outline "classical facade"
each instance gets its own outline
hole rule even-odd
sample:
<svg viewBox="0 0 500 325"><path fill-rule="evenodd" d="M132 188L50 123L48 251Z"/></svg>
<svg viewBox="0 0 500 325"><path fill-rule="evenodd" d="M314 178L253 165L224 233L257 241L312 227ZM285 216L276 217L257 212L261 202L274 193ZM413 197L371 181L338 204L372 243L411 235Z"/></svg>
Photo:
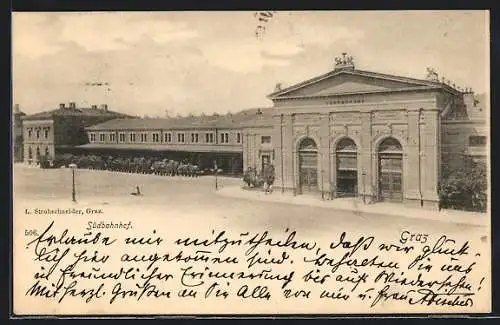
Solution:
<svg viewBox="0 0 500 325"><path fill-rule="evenodd" d="M275 166L275 189L300 195L307 194L320 195L324 198L357 197L368 203L383 201L398 202L417 207L437 208L439 204L438 187L444 173L461 167L468 157L487 162L489 130L487 115L489 107L487 97L474 95L471 89L462 89L444 80L439 80L438 75L429 68L426 79L416 79L355 69L353 59L343 54L336 62L332 70L322 75L283 89L279 86L269 97L274 107L248 110L226 116L194 117L179 119L151 119L113 120L86 128L89 143L79 147L90 152L125 152L143 155L147 152L170 157L179 153L196 163L205 160L204 164L211 164L213 160L236 173L252 168L260 172L269 162Z"/></svg>
<svg viewBox="0 0 500 325"><path fill-rule="evenodd" d="M59 109L37 113L32 115L27 115L22 117L23 143L23 157L25 162L30 163L35 163L39 162L42 156L50 160L54 158L57 153L61 153L76 146L87 143L87 137L84 127L120 117L126 117L126 115L108 110L108 106L104 104L99 107L95 104L90 108L80 108L76 106L76 103L72 102L68 105L61 103Z"/></svg>
<svg viewBox="0 0 500 325"><path fill-rule="evenodd" d="M272 127L258 129L245 129L243 137L251 139L259 138L258 149L248 151L244 149L245 167L257 166L270 159L275 165L276 176L275 187L297 194L320 193L325 197L332 198L349 196L362 198L365 202L392 201L420 207L437 208L439 203L438 186L441 175L443 164L459 167L466 155L473 155L481 159L485 158L488 129L485 116L480 114L473 92L468 89L462 90L438 79L437 74L430 69L426 80L422 80L357 70L352 59L344 55L337 59L333 70L325 74L275 92L269 95L274 104Z"/></svg>

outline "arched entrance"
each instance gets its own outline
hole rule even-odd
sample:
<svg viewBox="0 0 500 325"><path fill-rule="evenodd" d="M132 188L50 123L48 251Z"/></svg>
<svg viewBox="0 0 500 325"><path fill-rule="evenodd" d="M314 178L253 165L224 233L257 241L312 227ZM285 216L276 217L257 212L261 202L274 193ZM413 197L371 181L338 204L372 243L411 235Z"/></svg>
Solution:
<svg viewBox="0 0 500 325"><path fill-rule="evenodd" d="M300 193L318 191L318 151L317 146L314 140L310 138L306 138L300 143L299 148L299 155L298 159L299 163L299 185Z"/></svg>
<svg viewBox="0 0 500 325"><path fill-rule="evenodd" d="M403 200L403 182L402 178L403 174L403 152L402 147L398 140L391 138L387 138L379 145L378 152L379 180L379 199L382 201L388 201L399 202Z"/></svg>
<svg viewBox="0 0 500 325"><path fill-rule="evenodd" d="M336 149L336 191L337 197L352 197L356 196L358 192L357 171L357 147L354 141L349 138L344 138L338 142Z"/></svg>

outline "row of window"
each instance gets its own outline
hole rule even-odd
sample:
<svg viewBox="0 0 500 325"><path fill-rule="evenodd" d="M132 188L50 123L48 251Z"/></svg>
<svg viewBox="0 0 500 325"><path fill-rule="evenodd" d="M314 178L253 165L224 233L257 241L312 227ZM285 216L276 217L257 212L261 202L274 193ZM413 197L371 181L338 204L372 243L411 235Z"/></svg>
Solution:
<svg viewBox="0 0 500 325"><path fill-rule="evenodd" d="M36 128L34 135L33 133L33 128L29 128L27 129L28 133L28 139L33 139L33 136L35 135L36 140L37 139L40 139L43 131L43 135L44 139L48 139L50 130L50 127L44 127L43 130L40 128Z"/></svg>
<svg viewBox="0 0 500 325"><path fill-rule="evenodd" d="M31 147L29 147L28 150L28 159L33 159L33 151ZM39 146L38 148L37 146L36 151L36 159L39 159L41 155ZM50 156L50 152L48 147L46 147L45 150L45 156Z"/></svg>
<svg viewBox="0 0 500 325"><path fill-rule="evenodd" d="M168 143L172 143L172 133L164 133L163 139L161 139L160 133L152 133L152 142L157 143L164 142ZM114 133L105 134L100 132L99 137L99 142L106 142L106 134L110 142L116 142L116 134ZM230 143L230 135L227 131L219 134L219 142L226 144ZM205 133L205 143L214 143L214 133ZM186 143L185 133L177 133L177 143ZM191 133L191 143L200 143L200 138L198 133ZM140 142L148 142L148 133L139 133ZM118 142L126 142L126 133L118 133ZM128 141L131 142L137 142L137 137L135 133L130 133ZM97 142L97 137L96 133L90 133L90 142ZM242 141L241 133L236 133L236 143L241 143ZM270 137L262 137L262 143L270 143Z"/></svg>

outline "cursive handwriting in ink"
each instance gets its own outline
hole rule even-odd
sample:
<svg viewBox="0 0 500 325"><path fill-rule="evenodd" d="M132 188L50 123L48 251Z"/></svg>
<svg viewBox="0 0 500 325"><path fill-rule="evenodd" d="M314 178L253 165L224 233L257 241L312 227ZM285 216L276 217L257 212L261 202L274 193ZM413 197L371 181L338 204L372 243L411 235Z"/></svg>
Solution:
<svg viewBox="0 0 500 325"><path fill-rule="evenodd" d="M408 270L412 268L419 262L427 258L433 254L443 255L456 256L468 255L469 243L467 240L458 250L455 246L450 247L445 245L453 245L456 241L447 237L446 235L442 235L436 242L433 246L425 245L422 249L422 254L418 255L408 266Z"/></svg>

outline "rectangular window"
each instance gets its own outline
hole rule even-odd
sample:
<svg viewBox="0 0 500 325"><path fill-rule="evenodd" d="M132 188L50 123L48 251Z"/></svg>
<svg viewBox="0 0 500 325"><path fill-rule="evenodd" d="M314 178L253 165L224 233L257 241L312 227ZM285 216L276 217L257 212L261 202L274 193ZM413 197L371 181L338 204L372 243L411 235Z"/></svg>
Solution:
<svg viewBox="0 0 500 325"><path fill-rule="evenodd" d="M114 142L116 141L116 137L115 133L111 133L110 132L109 137L110 142Z"/></svg>
<svg viewBox="0 0 500 325"><path fill-rule="evenodd" d="M172 142L172 134L170 133L166 133L164 134L165 142L170 143Z"/></svg>
<svg viewBox="0 0 500 325"><path fill-rule="evenodd" d="M28 129L28 138L31 138L32 136L32 129L30 129L32 128Z"/></svg>
<svg viewBox="0 0 500 325"><path fill-rule="evenodd" d="M271 136L262 136L261 139L261 144L267 144L271 143Z"/></svg>
<svg viewBox="0 0 500 325"><path fill-rule="evenodd" d="M160 142L160 138L159 133L153 133L153 142Z"/></svg>
<svg viewBox="0 0 500 325"><path fill-rule="evenodd" d="M237 133L237 143L241 143L241 133Z"/></svg>
<svg viewBox="0 0 500 325"><path fill-rule="evenodd" d="M38 128L36 131L36 138L39 139L40 137L40 131Z"/></svg>
<svg viewBox="0 0 500 325"><path fill-rule="evenodd" d="M96 140L96 134L95 133L91 133L90 136L90 142L95 142Z"/></svg>
<svg viewBox="0 0 500 325"><path fill-rule="evenodd" d="M474 147L482 147L486 146L486 136L470 136L469 139L469 146Z"/></svg>
<svg viewBox="0 0 500 325"><path fill-rule="evenodd" d="M177 136L177 142L180 143L184 143L185 141L185 137L184 133L178 133Z"/></svg>
<svg viewBox="0 0 500 325"><path fill-rule="evenodd" d="M130 135L129 133L129 138L130 142L136 142L136 135L135 133L131 133Z"/></svg>
<svg viewBox="0 0 500 325"><path fill-rule="evenodd" d="M229 133L221 133L220 136L220 142L223 143L229 143Z"/></svg>
<svg viewBox="0 0 500 325"><path fill-rule="evenodd" d="M101 142L105 142L105 134L101 133L99 135L99 141Z"/></svg>
<svg viewBox="0 0 500 325"><path fill-rule="evenodd" d="M126 137L125 134L126 133L119 133L119 142L125 142Z"/></svg>
<svg viewBox="0 0 500 325"><path fill-rule="evenodd" d="M198 143L199 141L199 137L198 133L192 133L191 136L191 142L194 143Z"/></svg>
<svg viewBox="0 0 500 325"><path fill-rule="evenodd" d="M45 128L44 131L44 138L47 139L48 139L49 132L49 128Z"/></svg>
<svg viewBox="0 0 500 325"><path fill-rule="evenodd" d="M147 142L147 133L141 133L141 142Z"/></svg>
<svg viewBox="0 0 500 325"><path fill-rule="evenodd" d="M214 141L214 137L213 133L206 133L205 136L206 143L213 143Z"/></svg>

